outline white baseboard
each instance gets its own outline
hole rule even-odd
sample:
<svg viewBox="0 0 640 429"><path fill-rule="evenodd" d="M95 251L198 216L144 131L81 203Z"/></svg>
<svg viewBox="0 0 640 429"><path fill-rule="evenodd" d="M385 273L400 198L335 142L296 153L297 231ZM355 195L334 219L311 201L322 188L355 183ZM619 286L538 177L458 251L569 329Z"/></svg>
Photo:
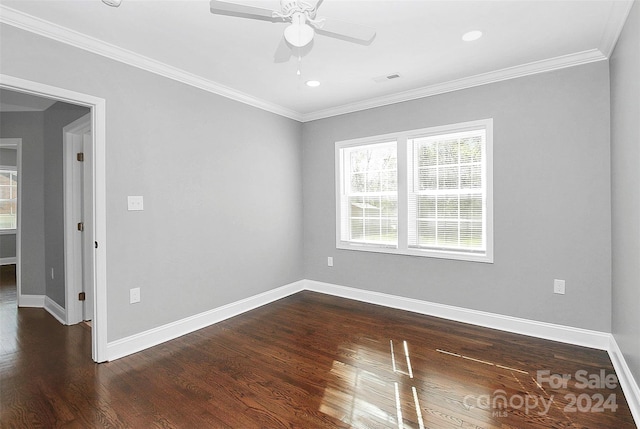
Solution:
<svg viewBox="0 0 640 429"><path fill-rule="evenodd" d="M0 265L9 265L16 264L17 262L17 258L15 257L9 257L5 258L0 258Z"/></svg>
<svg viewBox="0 0 640 429"><path fill-rule="evenodd" d="M349 287L309 280L304 280L304 289L355 300L447 319L524 335L603 350L607 350L636 423L640 428L640 390L612 334L608 333L542 322L451 306Z"/></svg>
<svg viewBox="0 0 640 429"><path fill-rule="evenodd" d="M47 295L44 300L44 306L45 310L55 317L58 321L64 325L66 325L66 310L49 297Z"/></svg>
<svg viewBox="0 0 640 429"><path fill-rule="evenodd" d="M613 336L609 333L589 330L519 318L419 300L310 280L302 280L235 302L112 342L107 344L107 360L112 361L179 337L304 290L308 290L360 301L413 312L529 336L608 351L635 420L640 423L640 391ZM63 309L47 297L47 303L58 307L58 311ZM60 313L57 315L47 308L59 320L64 320Z"/></svg>
<svg viewBox="0 0 640 429"><path fill-rule="evenodd" d="M23 295L18 295L18 307L25 307L44 308L45 302L45 295Z"/></svg>
<svg viewBox="0 0 640 429"><path fill-rule="evenodd" d="M285 297L303 290L304 281L299 281L238 301L189 317L118 340L107 343L107 359L111 361L143 350L214 324Z"/></svg>
<svg viewBox="0 0 640 429"><path fill-rule="evenodd" d="M471 324L514 333L571 344L605 350L609 349L610 334L608 333L536 321L458 307L365 290L309 280L305 280L304 289L384 306Z"/></svg>
<svg viewBox="0 0 640 429"><path fill-rule="evenodd" d="M46 295L20 295L18 298L18 307L44 308L47 311L61 323L66 325L66 310Z"/></svg>
<svg viewBox="0 0 640 429"><path fill-rule="evenodd" d="M617 376L632 414L638 427L640 427L640 389L630 370L618 345L613 334L610 339L609 355L613 364Z"/></svg>
<svg viewBox="0 0 640 429"><path fill-rule="evenodd" d="M611 334L607 333L507 316L435 303L310 280L302 280L297 282L180 320L108 343L107 348L108 360L114 360L170 340L261 306L303 290L308 290L389 307L500 330L571 344L609 351Z"/></svg>

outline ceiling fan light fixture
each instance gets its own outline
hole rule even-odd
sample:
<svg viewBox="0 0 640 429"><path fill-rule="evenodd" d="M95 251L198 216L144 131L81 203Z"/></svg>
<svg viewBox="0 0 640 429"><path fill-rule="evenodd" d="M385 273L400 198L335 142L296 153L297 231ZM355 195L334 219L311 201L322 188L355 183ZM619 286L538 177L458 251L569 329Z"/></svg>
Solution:
<svg viewBox="0 0 640 429"><path fill-rule="evenodd" d="M306 82L306 85L310 87L316 87L320 86L320 82L316 80L310 80Z"/></svg>
<svg viewBox="0 0 640 429"><path fill-rule="evenodd" d="M313 39L315 32L313 28L307 24L305 16L301 13L296 13L292 18L292 23L284 31L285 40L294 47L303 47L310 43Z"/></svg>

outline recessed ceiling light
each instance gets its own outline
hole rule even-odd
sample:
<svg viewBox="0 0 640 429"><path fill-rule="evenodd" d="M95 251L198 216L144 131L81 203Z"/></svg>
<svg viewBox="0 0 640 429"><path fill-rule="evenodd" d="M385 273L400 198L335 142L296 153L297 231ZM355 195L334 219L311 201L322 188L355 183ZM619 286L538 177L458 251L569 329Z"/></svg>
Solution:
<svg viewBox="0 0 640 429"><path fill-rule="evenodd" d="M467 41L474 41L480 38L484 34L480 31L476 30L465 33L462 37L462 40Z"/></svg>
<svg viewBox="0 0 640 429"><path fill-rule="evenodd" d="M316 87L320 86L320 82L316 80L310 80L306 82L306 85L310 87Z"/></svg>

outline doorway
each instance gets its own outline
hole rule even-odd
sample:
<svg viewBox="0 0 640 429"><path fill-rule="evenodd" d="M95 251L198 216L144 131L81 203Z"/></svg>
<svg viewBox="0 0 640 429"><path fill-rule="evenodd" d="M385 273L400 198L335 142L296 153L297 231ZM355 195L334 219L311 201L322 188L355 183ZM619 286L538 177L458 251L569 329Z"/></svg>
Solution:
<svg viewBox="0 0 640 429"><path fill-rule="evenodd" d="M21 148L22 140L18 138L0 138L0 265L2 285L14 286L17 291L19 273L17 269L19 252L18 248L20 241L20 211L21 199L20 195L21 185L20 173L22 169L21 164Z"/></svg>
<svg viewBox="0 0 640 429"><path fill-rule="evenodd" d="M105 135L106 101L101 98L11 76L0 74L0 88L55 100L90 108L90 138L85 141L90 148L89 153L90 158L83 170L83 183L87 186L83 187L83 198L86 191L91 191L91 196L83 200L84 234L90 237L93 247L85 245L81 251L84 258L81 263L86 291L93 295L93 314L88 313L92 318L92 359L96 362L108 361L107 349L106 276L106 207ZM84 138L88 136L86 132L81 134ZM90 241L85 238L84 243Z"/></svg>

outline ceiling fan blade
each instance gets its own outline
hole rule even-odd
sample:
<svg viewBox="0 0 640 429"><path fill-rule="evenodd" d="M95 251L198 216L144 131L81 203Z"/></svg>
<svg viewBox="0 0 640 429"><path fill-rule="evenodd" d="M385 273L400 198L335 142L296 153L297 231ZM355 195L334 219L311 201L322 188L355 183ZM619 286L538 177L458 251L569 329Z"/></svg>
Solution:
<svg viewBox="0 0 640 429"><path fill-rule="evenodd" d="M274 54L274 63L283 63L289 61L292 55L292 51L291 48L283 37L280 42Z"/></svg>
<svg viewBox="0 0 640 429"><path fill-rule="evenodd" d="M210 9L211 13L225 15L235 16L247 18L265 20L274 22L282 20L281 19L273 16L273 10L251 6L239 3L217 0L210 0Z"/></svg>
<svg viewBox="0 0 640 429"><path fill-rule="evenodd" d="M315 19L317 15L317 11L319 7L320 7L324 0L316 0L315 5L314 5L312 10L309 13L309 18L314 19ZM107 0L102 0L105 1Z"/></svg>
<svg viewBox="0 0 640 429"><path fill-rule="evenodd" d="M362 44L368 45L372 42L376 35L376 30L369 27L340 20L330 18L326 18L323 24L317 27L316 32L344 40Z"/></svg>

